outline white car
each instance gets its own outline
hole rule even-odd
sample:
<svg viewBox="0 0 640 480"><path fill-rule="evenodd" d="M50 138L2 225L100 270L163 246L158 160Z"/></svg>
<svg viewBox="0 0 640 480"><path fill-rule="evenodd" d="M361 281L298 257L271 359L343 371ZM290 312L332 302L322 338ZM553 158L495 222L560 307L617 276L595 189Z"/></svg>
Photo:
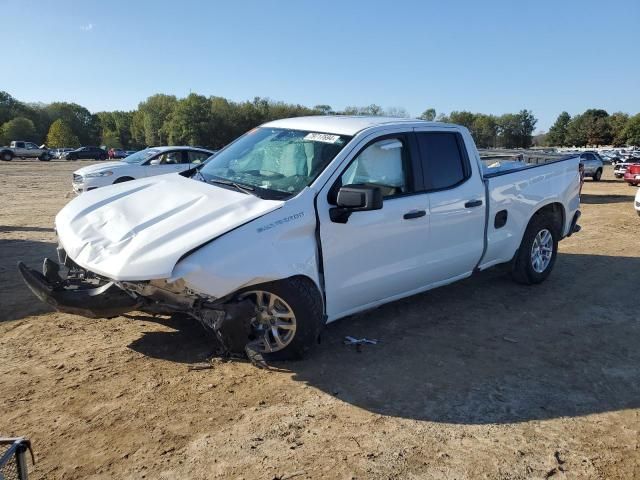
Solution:
<svg viewBox="0 0 640 480"><path fill-rule="evenodd" d="M134 310L162 313L182 312L214 330L228 350L253 352L278 359L299 357L315 342L323 324L405 297L459 280L495 265L509 263L514 280L528 285L547 279L557 259L558 241L578 231L580 175L577 155L537 166L515 161L509 168L484 168L469 131L461 126L415 120L377 117L320 116L278 120L263 125L235 140L189 177L176 174L138 180L76 196L55 218L60 260L70 271L47 259L42 274L19 263L24 280L36 295L59 310L91 317L111 317Z"/></svg>
<svg viewBox="0 0 640 480"><path fill-rule="evenodd" d="M149 148L135 153L119 161L105 162L84 167L73 173L72 182L73 190L77 193L89 191L104 186L162 174L181 172L187 170L209 158L214 152L206 149L184 146L167 146Z"/></svg>
<svg viewBox="0 0 640 480"><path fill-rule="evenodd" d="M637 213L640 217L640 188L639 188L636 193L635 197L634 206Z"/></svg>

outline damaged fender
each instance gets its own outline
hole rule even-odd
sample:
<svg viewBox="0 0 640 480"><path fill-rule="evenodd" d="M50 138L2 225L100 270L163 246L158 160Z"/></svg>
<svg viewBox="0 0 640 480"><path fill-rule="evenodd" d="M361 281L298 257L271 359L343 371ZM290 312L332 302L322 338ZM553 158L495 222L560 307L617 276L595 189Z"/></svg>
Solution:
<svg viewBox="0 0 640 480"><path fill-rule="evenodd" d="M316 229L317 225L312 195L301 195L289 201L282 207L232 231L197 249L178 262L173 271L171 281L181 278L191 289L216 298L222 298L246 287L258 284L285 279L301 274L312 280L321 292Z"/></svg>

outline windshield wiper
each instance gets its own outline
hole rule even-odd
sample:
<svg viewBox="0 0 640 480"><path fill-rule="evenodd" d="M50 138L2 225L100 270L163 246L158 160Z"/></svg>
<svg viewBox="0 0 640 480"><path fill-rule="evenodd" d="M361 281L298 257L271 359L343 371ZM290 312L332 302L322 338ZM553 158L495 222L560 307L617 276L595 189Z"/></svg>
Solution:
<svg viewBox="0 0 640 480"><path fill-rule="evenodd" d="M232 186L242 193L253 195L260 198L258 194L255 192L255 188L251 186L246 185L242 185L232 181L221 179L212 179L208 181L211 183L215 183Z"/></svg>

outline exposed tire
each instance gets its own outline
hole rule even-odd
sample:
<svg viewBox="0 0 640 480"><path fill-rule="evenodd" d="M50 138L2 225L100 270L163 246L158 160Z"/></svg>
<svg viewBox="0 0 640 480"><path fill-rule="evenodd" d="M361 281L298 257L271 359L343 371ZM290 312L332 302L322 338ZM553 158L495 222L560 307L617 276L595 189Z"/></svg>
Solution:
<svg viewBox="0 0 640 480"><path fill-rule="evenodd" d="M542 214L536 214L531 220L527 227L513 265L512 272L512 277L516 282L529 285L540 283L546 279L552 271L557 257L559 232L553 218L548 215ZM534 260L536 248L538 248L537 252L543 254L540 245L541 234L544 238L544 232L547 232L552 236L548 245L551 250L550 252L545 251L544 253L550 253L550 258L542 264L538 263Z"/></svg>
<svg viewBox="0 0 640 480"><path fill-rule="evenodd" d="M134 180L134 178L130 177L121 177L117 179L112 183L115 184L121 183Z"/></svg>
<svg viewBox="0 0 640 480"><path fill-rule="evenodd" d="M319 335L325 323L323 312L323 302L319 291L312 281L304 277L293 277L288 279L249 287L238 294L238 298L252 298L256 291L272 294L284 301L283 303L293 311L295 329L292 337L283 348L277 351L262 350L261 352L266 360L293 360L302 358L307 351L316 343ZM267 330L259 330L254 328L254 338L249 340L259 339L265 335L269 338L273 338ZM256 318L254 318L253 323L257 322L259 307L256 303Z"/></svg>
<svg viewBox="0 0 640 480"><path fill-rule="evenodd" d="M12 160L14 155L13 154L11 151L5 151L0 153L0 160L5 161L10 161Z"/></svg>
<svg viewBox="0 0 640 480"><path fill-rule="evenodd" d="M600 169L598 169L595 173L593 177L593 181L600 181L602 176L602 170Z"/></svg>
<svg viewBox="0 0 640 480"><path fill-rule="evenodd" d="M41 161L50 161L51 159L50 155L46 153L43 154L39 156L41 157L37 158Z"/></svg>

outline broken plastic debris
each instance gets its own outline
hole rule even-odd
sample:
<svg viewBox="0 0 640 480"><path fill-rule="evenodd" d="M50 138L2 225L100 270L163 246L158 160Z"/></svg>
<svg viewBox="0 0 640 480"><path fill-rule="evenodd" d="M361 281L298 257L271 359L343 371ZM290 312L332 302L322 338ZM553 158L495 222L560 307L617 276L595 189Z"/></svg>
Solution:
<svg viewBox="0 0 640 480"><path fill-rule="evenodd" d="M377 345L378 341L377 339L372 339L362 338L358 339L351 336L345 336L345 338L343 342L345 345L359 345L368 344Z"/></svg>

